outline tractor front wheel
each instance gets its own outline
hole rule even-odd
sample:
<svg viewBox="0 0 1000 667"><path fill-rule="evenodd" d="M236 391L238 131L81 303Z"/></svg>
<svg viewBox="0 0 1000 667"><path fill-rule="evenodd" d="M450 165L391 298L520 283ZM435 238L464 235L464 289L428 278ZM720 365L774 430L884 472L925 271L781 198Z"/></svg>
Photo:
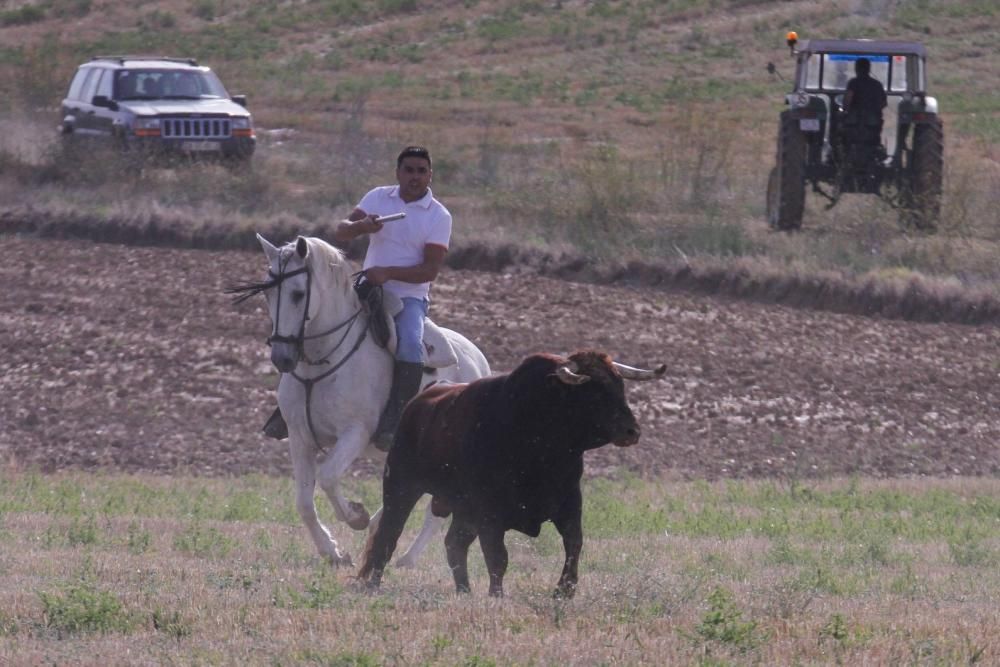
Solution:
<svg viewBox="0 0 1000 667"><path fill-rule="evenodd" d="M782 231L795 230L801 227L805 201L805 172L807 143L804 135L799 127L799 120L786 111L781 113L777 149L777 165L770 173L767 190L767 214L769 223L772 227Z"/></svg>
<svg viewBox="0 0 1000 667"><path fill-rule="evenodd" d="M904 220L919 229L932 232L940 220L943 186L943 124L940 118L935 116L931 122L925 122L915 126L907 176L909 195L904 214Z"/></svg>

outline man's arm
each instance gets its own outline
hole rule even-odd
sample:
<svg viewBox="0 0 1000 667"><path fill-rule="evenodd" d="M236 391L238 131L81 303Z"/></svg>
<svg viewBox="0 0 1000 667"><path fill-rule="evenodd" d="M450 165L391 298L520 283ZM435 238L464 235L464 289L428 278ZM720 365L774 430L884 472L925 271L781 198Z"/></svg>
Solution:
<svg viewBox="0 0 1000 667"><path fill-rule="evenodd" d="M334 240L338 243L348 243L359 236L366 234L376 233L382 229L384 223L377 222L374 215L370 215L360 208L355 208L346 220L340 222L334 231Z"/></svg>
<svg viewBox="0 0 1000 667"><path fill-rule="evenodd" d="M366 276L373 284L380 285L389 280L394 280L409 283L421 283L434 281L443 265L447 251L446 247L436 244L424 244L423 261L418 265L403 267L371 267L366 270Z"/></svg>
<svg viewBox="0 0 1000 667"><path fill-rule="evenodd" d="M844 102L843 106L844 110L849 110L852 101L854 96L854 91L855 83L858 79L854 78L848 82L846 90L844 97Z"/></svg>

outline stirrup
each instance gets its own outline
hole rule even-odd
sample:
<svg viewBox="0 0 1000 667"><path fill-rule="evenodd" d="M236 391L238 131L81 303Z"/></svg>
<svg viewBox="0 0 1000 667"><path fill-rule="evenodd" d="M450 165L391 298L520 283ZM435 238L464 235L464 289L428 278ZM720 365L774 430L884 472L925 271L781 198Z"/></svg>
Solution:
<svg viewBox="0 0 1000 667"><path fill-rule="evenodd" d="M279 409L276 408L265 424L262 430L266 436L277 440L287 439L289 435L287 425Z"/></svg>

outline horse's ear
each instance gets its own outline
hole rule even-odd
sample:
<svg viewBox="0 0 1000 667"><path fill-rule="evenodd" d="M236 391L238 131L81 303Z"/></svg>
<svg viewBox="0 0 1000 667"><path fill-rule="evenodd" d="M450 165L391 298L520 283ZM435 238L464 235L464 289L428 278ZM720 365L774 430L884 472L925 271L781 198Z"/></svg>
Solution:
<svg viewBox="0 0 1000 667"><path fill-rule="evenodd" d="M305 259L308 253L308 244L305 237L299 236L296 242L296 251L300 258Z"/></svg>
<svg viewBox="0 0 1000 667"><path fill-rule="evenodd" d="M256 237L269 261L273 262L279 253L279 250L260 234L257 232Z"/></svg>

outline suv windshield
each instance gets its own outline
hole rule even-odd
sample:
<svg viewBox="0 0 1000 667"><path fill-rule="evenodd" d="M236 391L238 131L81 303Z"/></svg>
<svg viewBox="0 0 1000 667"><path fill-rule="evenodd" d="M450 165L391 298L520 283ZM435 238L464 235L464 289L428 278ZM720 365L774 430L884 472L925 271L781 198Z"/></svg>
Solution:
<svg viewBox="0 0 1000 667"><path fill-rule="evenodd" d="M855 76L854 63L860 58L867 58L871 63L871 76L880 82L887 92L903 92L907 90L907 60L913 56L902 55L870 54L815 53L810 55L806 63L805 86L807 90L837 92L846 91L848 81Z"/></svg>
<svg viewBox="0 0 1000 667"><path fill-rule="evenodd" d="M133 70L119 70L116 74L114 88L114 99L119 100L184 99L228 98L227 92L217 77L211 71L189 70Z"/></svg>

